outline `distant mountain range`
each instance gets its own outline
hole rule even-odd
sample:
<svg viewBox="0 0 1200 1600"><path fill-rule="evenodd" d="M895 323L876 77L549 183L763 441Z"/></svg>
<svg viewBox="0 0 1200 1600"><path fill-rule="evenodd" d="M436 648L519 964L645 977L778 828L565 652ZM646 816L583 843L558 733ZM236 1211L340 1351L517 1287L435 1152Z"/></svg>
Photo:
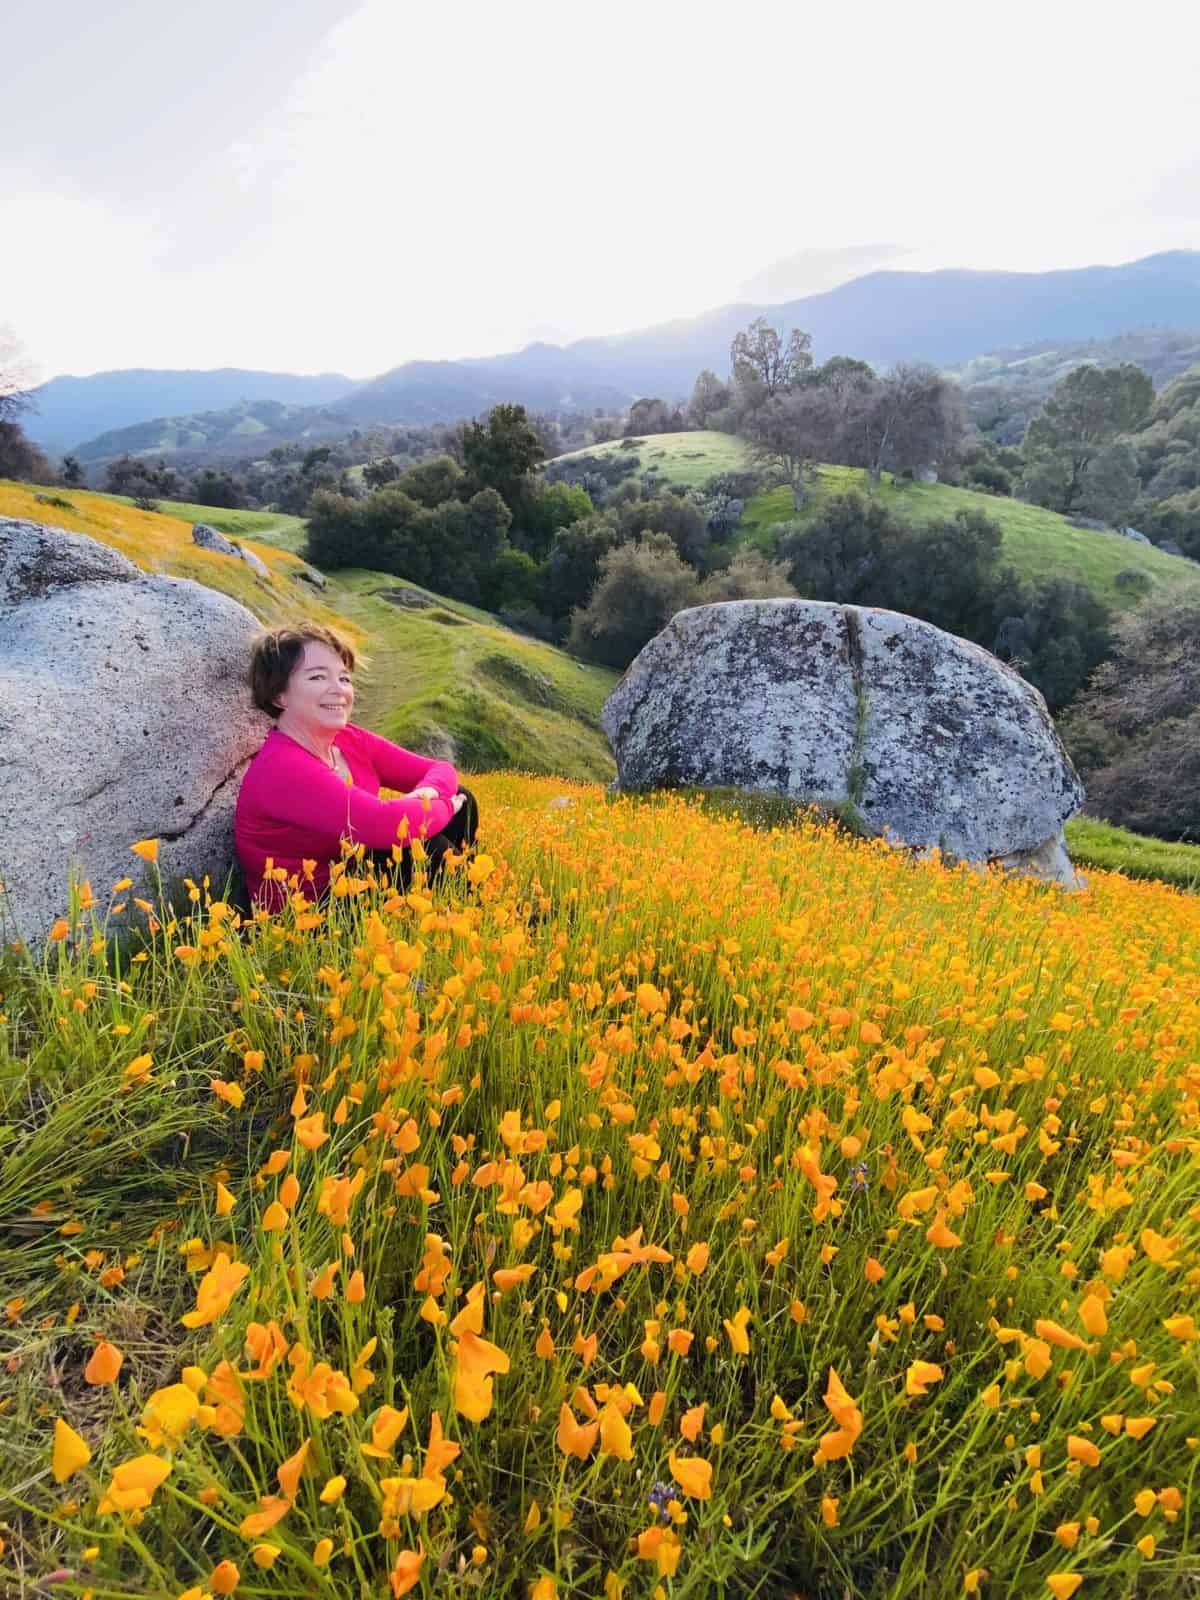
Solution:
<svg viewBox="0 0 1200 1600"><path fill-rule="evenodd" d="M126 449L155 452L190 448L148 442L147 419L159 424L156 438L205 435L207 453L212 427L190 427L196 413L232 409L226 436L274 431L245 425L248 403L270 399L289 408L288 437L322 437L357 426L426 424L479 413L502 399L541 410L621 405L638 395L684 398L703 367L726 375L731 337L759 313L786 330L797 326L811 333L816 359L845 353L883 367L901 359L923 359L948 368L984 352L1047 341L1086 340L1144 328L1200 329L1200 251L1172 251L1127 264L1033 273L946 270L933 272L873 271L826 291L770 306L739 302L704 314L621 335L585 339L561 346L538 342L511 354L446 362L408 362L360 385L334 374L310 378L226 370L218 373L102 373L90 378L57 378L34 393L40 410L26 424L33 439L55 452L91 440L79 455L97 463ZM247 456L268 442L243 438L237 452ZM135 435L124 436L130 423L142 423Z"/></svg>
<svg viewBox="0 0 1200 1600"><path fill-rule="evenodd" d="M85 377L57 376L32 392L37 410L28 416L25 432L45 449L61 453L98 434L149 420L233 407L244 402L272 400L286 404L321 406L340 399L356 387L355 381L340 374L301 375L227 368L204 371L137 369L104 372Z"/></svg>

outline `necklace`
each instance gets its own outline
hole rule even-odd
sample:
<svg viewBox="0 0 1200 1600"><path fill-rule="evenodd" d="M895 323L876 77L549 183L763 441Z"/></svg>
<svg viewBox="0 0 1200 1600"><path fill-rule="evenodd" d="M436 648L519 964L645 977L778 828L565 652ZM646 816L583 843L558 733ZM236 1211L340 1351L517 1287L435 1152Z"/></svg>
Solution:
<svg viewBox="0 0 1200 1600"><path fill-rule="evenodd" d="M285 733L285 737L289 737L303 748L311 755L340 775L337 759L336 747L332 745L328 756L323 756L317 751L305 740L294 734Z"/></svg>

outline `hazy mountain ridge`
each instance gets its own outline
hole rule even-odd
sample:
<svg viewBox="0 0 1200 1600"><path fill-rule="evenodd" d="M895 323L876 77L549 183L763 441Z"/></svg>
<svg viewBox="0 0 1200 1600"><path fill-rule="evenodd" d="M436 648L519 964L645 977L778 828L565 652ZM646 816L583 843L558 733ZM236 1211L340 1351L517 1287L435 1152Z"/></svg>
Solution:
<svg viewBox="0 0 1200 1600"><path fill-rule="evenodd" d="M492 367L515 366L536 375L546 359L561 373L569 356L572 373L624 382L638 393L674 398L686 395L700 369L727 372L729 341L760 313L785 331L798 326L811 334L817 361L836 354L855 356L879 367L914 358L947 367L981 352L1040 341L1102 337L1153 324L1181 328L1200 328L1200 252L1177 250L1123 265L1031 273L948 270L933 272L876 271L831 290L770 307L738 302L691 319L662 324L630 334L578 341L547 356L537 347L491 362Z"/></svg>
<svg viewBox="0 0 1200 1600"><path fill-rule="evenodd" d="M82 377L59 375L31 392L35 408L25 419L25 432L43 448L59 452L113 430L168 417L176 419L267 400L282 404L321 406L337 401L356 387L353 379L334 373L304 375L233 368L207 370L135 368L104 372Z"/></svg>
<svg viewBox="0 0 1200 1600"><path fill-rule="evenodd" d="M342 407L287 404L274 400L259 400L218 410L156 418L105 432L77 446L74 452L84 467L98 467L125 454L170 457L182 462L200 462L242 456L259 458L276 445L298 441L314 443L347 435L352 425Z"/></svg>
<svg viewBox="0 0 1200 1600"><path fill-rule="evenodd" d="M1101 339L1141 328L1200 329L1200 251L1173 251L1125 264L1033 273L946 270L934 272L875 271L822 293L772 306L737 303L625 334L582 339L565 346L537 343L504 355L440 362L407 362L357 386L334 376L287 382L345 384L341 393L311 403L344 416L350 426L426 424L477 413L502 400L517 401L534 410L621 404L638 395L684 398L701 369L727 372L730 340L756 315L765 314L776 326L808 330L818 361L834 354L854 355L881 367L910 358L950 367L986 352L1050 342ZM151 413L176 426L190 414L183 406ZM93 384L130 374L99 374L93 379L53 379L53 384ZM32 419L31 433L40 442L51 443L44 417ZM277 391L255 397L240 391L229 404L256 398L286 401ZM156 448L107 438L110 450ZM94 435L80 452L100 461ZM319 437L301 418L295 437ZM260 377L235 372L198 377ZM143 416L122 418L121 426L146 421ZM116 435L115 424L95 432Z"/></svg>

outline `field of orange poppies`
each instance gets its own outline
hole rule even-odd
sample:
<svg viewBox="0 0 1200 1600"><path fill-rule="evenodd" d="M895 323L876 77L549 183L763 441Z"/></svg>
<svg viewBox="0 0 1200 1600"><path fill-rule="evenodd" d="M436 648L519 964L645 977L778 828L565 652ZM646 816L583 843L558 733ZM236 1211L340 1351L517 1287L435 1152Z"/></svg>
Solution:
<svg viewBox="0 0 1200 1600"><path fill-rule="evenodd" d="M346 863L327 911L303 901L246 925L202 882L174 917L158 902L154 841L141 841L120 885L78 885L44 954L8 949L0 970L0 1592L112 1600L401 1596L646 1597L1179 1596L1200 1583L1193 1504L1200 1445L1200 1131L1200 897L1096 872L1084 894L911 860L818 823L756 828L684 797L635 801L559 781L496 775L473 780L484 810L483 852L443 890L398 895ZM135 909L143 936L115 956L101 935L113 903Z"/></svg>

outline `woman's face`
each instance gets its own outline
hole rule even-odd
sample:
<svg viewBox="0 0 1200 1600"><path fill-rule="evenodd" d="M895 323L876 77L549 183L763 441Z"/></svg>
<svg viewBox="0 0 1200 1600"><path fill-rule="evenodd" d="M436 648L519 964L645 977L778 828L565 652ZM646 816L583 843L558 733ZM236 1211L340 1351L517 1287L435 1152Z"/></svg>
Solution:
<svg viewBox="0 0 1200 1600"><path fill-rule="evenodd" d="M300 724L334 732L347 724L354 701L354 691L350 671L337 653L324 643L310 640L305 642L302 655L291 673L285 689L277 698L277 703L290 719Z"/></svg>

